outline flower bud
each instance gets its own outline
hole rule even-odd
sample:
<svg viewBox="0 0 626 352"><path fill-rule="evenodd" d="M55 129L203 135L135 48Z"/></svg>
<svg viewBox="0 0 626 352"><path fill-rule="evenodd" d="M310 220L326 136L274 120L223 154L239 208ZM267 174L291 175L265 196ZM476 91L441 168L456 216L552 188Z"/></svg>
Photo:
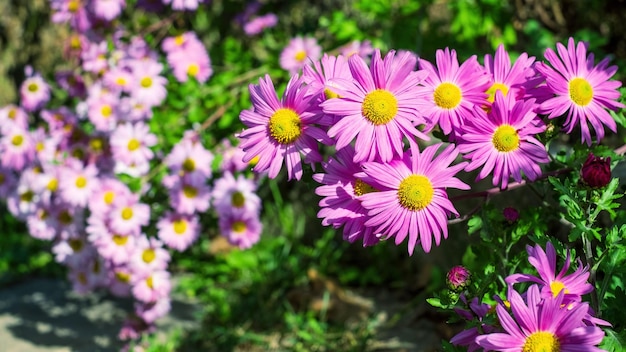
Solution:
<svg viewBox="0 0 626 352"><path fill-rule="evenodd" d="M503 209L503 215L506 221L511 224L515 222L519 219L519 214L518 210L512 207L507 207Z"/></svg>
<svg viewBox="0 0 626 352"><path fill-rule="evenodd" d="M600 188L606 186L611 180L610 158L600 158L590 153L587 159L584 163L581 169L581 181L587 186L594 188Z"/></svg>
<svg viewBox="0 0 626 352"><path fill-rule="evenodd" d="M470 283L470 279L471 273L465 267L461 266L453 266L447 274L447 284L451 291L459 292L465 289Z"/></svg>

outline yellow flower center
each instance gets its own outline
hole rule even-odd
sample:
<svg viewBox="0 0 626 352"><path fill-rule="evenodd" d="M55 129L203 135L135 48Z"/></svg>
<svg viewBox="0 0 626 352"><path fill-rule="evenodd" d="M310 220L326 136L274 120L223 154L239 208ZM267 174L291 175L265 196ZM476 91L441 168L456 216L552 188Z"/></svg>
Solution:
<svg viewBox="0 0 626 352"><path fill-rule="evenodd" d="M496 129L492 138L492 143L495 149L501 152L510 152L519 149L519 136L515 128L507 124L503 124Z"/></svg>
<svg viewBox="0 0 626 352"><path fill-rule="evenodd" d="M24 141L24 137L21 135L14 135L11 141L13 145L17 147L21 145L22 145L23 141Z"/></svg>
<svg viewBox="0 0 626 352"><path fill-rule="evenodd" d="M452 109L458 106L462 99L462 93L459 87L452 83L448 82L444 82L437 87L434 92L434 100L436 105L442 108L447 109Z"/></svg>
<svg viewBox="0 0 626 352"><path fill-rule="evenodd" d="M51 178L46 187L49 191L53 192L57 190L58 188L58 179L56 178Z"/></svg>
<svg viewBox="0 0 626 352"><path fill-rule="evenodd" d="M111 115L113 110L112 109L110 105L103 105L101 109L101 112L102 116L106 118L110 116Z"/></svg>
<svg viewBox="0 0 626 352"><path fill-rule="evenodd" d="M180 220L175 220L173 223L173 228L175 233L179 235L181 235L185 233L187 229L187 221L184 219L178 219Z"/></svg>
<svg viewBox="0 0 626 352"><path fill-rule="evenodd" d="M241 221L235 221L232 225L232 230L235 232L240 233L245 231L246 227L246 226L245 222Z"/></svg>
<svg viewBox="0 0 626 352"><path fill-rule="evenodd" d="M398 109L398 102L394 95L389 91L381 89L378 89L371 92L366 95L362 104L362 115L375 125L380 125L388 123L396 116Z"/></svg>
<svg viewBox="0 0 626 352"><path fill-rule="evenodd" d="M364 182L360 179L356 179L353 186L354 194L356 196L361 196L361 195L373 192L379 191L370 185Z"/></svg>
<svg viewBox="0 0 626 352"><path fill-rule="evenodd" d="M125 78L121 77L118 77L115 82L117 85L122 86L126 86L127 82Z"/></svg>
<svg viewBox="0 0 626 352"><path fill-rule="evenodd" d="M525 342L522 348L522 352L560 352L560 344L556 336L552 333L544 331L539 331L534 333L527 337Z"/></svg>
<svg viewBox="0 0 626 352"><path fill-rule="evenodd" d="M245 202L245 198L242 192L237 191L233 193L231 197L231 204L235 207L239 208L243 207L243 206Z"/></svg>
<svg viewBox="0 0 626 352"><path fill-rule="evenodd" d="M302 131L301 128L301 120L297 113L293 110L286 108L280 108L270 117L269 124L270 136L277 142L283 144L288 144L297 140L300 136Z"/></svg>
<svg viewBox="0 0 626 352"><path fill-rule="evenodd" d="M77 277L79 282L83 285L86 285L88 283L86 275L84 272L80 272Z"/></svg>
<svg viewBox="0 0 626 352"><path fill-rule="evenodd" d="M189 185L185 185L183 188L183 194L188 198L194 198L197 196L198 192L197 188L194 187Z"/></svg>
<svg viewBox="0 0 626 352"><path fill-rule="evenodd" d="M140 84L143 88L148 88L152 86L152 81L151 77L145 77L141 79Z"/></svg>
<svg viewBox="0 0 626 352"><path fill-rule="evenodd" d="M326 99L339 98L340 98L340 95L336 93L328 88L325 88L324 90L324 94Z"/></svg>
<svg viewBox="0 0 626 352"><path fill-rule="evenodd" d="M185 41L183 35L178 35L180 36L176 36L174 40L175 40L175 44L178 46L182 46L183 45Z"/></svg>
<svg viewBox="0 0 626 352"><path fill-rule="evenodd" d="M250 167L251 166L255 166L258 163L260 159L259 155L256 155L256 156L252 158L249 162Z"/></svg>
<svg viewBox="0 0 626 352"><path fill-rule="evenodd" d="M79 239L70 239L68 242L69 246L71 247L74 252L78 252L82 250L83 246L83 241Z"/></svg>
<svg viewBox="0 0 626 352"><path fill-rule="evenodd" d="M550 288L553 295L553 297L557 297L559 293L564 289L566 294L570 292L569 291L562 282L558 281L554 281L550 284Z"/></svg>
<svg viewBox="0 0 626 352"><path fill-rule="evenodd" d="M17 110L15 108L11 108L8 113L8 117L14 121L17 116Z"/></svg>
<svg viewBox="0 0 626 352"><path fill-rule="evenodd" d="M94 138L90 140L90 146L93 151L97 151L98 152L103 150L104 142L102 139L103 138Z"/></svg>
<svg viewBox="0 0 626 352"><path fill-rule="evenodd" d="M78 11L80 5L80 1L76 0L70 0L68 4L68 9L70 12L74 12Z"/></svg>
<svg viewBox="0 0 626 352"><path fill-rule="evenodd" d="M36 146L35 148L37 152L40 152L44 150L45 146L43 142L38 142L37 144L36 142Z"/></svg>
<svg viewBox="0 0 626 352"><path fill-rule="evenodd" d="M128 240L128 236L124 236L116 234L114 235L113 236L113 241L116 245L120 246L124 246L127 242Z"/></svg>
<svg viewBox="0 0 626 352"><path fill-rule="evenodd" d="M79 176L78 178L77 176L75 183L76 187L80 189L84 188L87 184L87 179L83 176Z"/></svg>
<svg viewBox="0 0 626 352"><path fill-rule="evenodd" d="M406 209L413 211L418 211L424 209L431 203L434 193L434 189L430 180L426 176L413 174L404 179L399 185L398 194L400 205Z"/></svg>
<svg viewBox="0 0 626 352"><path fill-rule="evenodd" d="M153 286L153 280L152 276L150 276L146 279L146 283L149 288L151 289L155 288Z"/></svg>
<svg viewBox="0 0 626 352"><path fill-rule="evenodd" d="M305 51L301 50L295 54L295 58L298 62L302 62L306 59L307 55Z"/></svg>
<svg viewBox="0 0 626 352"><path fill-rule="evenodd" d="M145 249L142 254L142 260L146 263L150 263L156 258L156 254L154 250L151 248L147 248L149 249Z"/></svg>
<svg viewBox="0 0 626 352"><path fill-rule="evenodd" d="M571 100L576 104L580 106L585 106L589 104L593 98L594 94L593 89L591 85L586 79L578 77L573 79L569 81L569 92Z"/></svg>
<svg viewBox="0 0 626 352"><path fill-rule="evenodd" d="M195 169L195 163L193 159L189 158L186 158L182 165L182 169L186 172L193 172Z"/></svg>
<svg viewBox="0 0 626 352"><path fill-rule="evenodd" d="M194 63L193 63L189 65L187 71L188 75L194 77L199 73L199 68L198 64Z"/></svg>
<svg viewBox="0 0 626 352"><path fill-rule="evenodd" d="M132 218L133 216L133 209L129 207L126 207L122 209L121 216L123 220L128 220Z"/></svg>
<svg viewBox="0 0 626 352"><path fill-rule="evenodd" d="M133 138L128 143L127 147L129 151L134 151L140 148L141 144L137 139Z"/></svg>
<svg viewBox="0 0 626 352"><path fill-rule="evenodd" d="M74 157L78 159L82 159L84 156L84 151L78 147L72 151L71 155Z"/></svg>
<svg viewBox="0 0 626 352"><path fill-rule="evenodd" d="M495 83L485 92L489 95L488 96L487 100L491 103L493 103L495 99L495 95L498 90L502 92L503 96L505 96L508 94L509 88L507 85L500 83Z"/></svg>
<svg viewBox="0 0 626 352"><path fill-rule="evenodd" d="M57 217L60 223L64 225L69 225L72 223L73 219L72 215L70 214L68 210L64 210Z"/></svg>
<svg viewBox="0 0 626 352"><path fill-rule="evenodd" d="M104 202L108 205L111 205L113 202L115 197L115 193L112 191L106 191L103 196L103 198Z"/></svg>
<svg viewBox="0 0 626 352"><path fill-rule="evenodd" d="M129 274L128 273L120 272L116 272L116 274L115 274L118 281L125 283L129 283L131 278Z"/></svg>
<svg viewBox="0 0 626 352"><path fill-rule="evenodd" d="M34 196L34 192L30 190L28 190L20 195L20 200L24 202L30 202L33 200Z"/></svg>
<svg viewBox="0 0 626 352"><path fill-rule="evenodd" d="M33 92L33 93L37 91L38 91L38 85L35 83L32 83L28 84L27 88L29 92Z"/></svg>

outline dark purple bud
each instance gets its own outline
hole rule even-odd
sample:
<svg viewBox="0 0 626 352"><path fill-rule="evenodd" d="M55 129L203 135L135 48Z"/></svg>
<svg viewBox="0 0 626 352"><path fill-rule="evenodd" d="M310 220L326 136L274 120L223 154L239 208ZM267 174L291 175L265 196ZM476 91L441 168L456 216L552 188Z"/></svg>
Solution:
<svg viewBox="0 0 626 352"><path fill-rule="evenodd" d="M584 184L592 188L600 188L606 186L611 180L610 158L603 158L595 156L590 153L587 159L584 163L581 169L581 179Z"/></svg>
<svg viewBox="0 0 626 352"><path fill-rule="evenodd" d="M510 223L512 223L516 222L519 218L519 214L518 210L512 207L507 207L503 209L503 215L506 221Z"/></svg>
<svg viewBox="0 0 626 352"><path fill-rule="evenodd" d="M461 291L467 287L470 283L470 279L471 273L465 267L461 266L453 266L447 274L447 284L450 289L457 292Z"/></svg>

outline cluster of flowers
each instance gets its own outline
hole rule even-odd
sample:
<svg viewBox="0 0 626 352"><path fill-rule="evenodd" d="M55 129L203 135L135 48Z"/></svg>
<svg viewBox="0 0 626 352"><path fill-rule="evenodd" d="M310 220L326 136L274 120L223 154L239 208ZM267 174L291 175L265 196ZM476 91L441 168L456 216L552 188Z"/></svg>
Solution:
<svg viewBox="0 0 626 352"><path fill-rule="evenodd" d="M513 274L505 279L508 289L506 300L496 297L497 305L493 307L474 298L468 303L465 295L460 296L469 309L454 308L456 312L464 319L478 323L478 325L463 331L451 339L452 344L467 347L469 352L480 350L491 351L575 351L600 351L596 346L603 340L604 333L599 326L611 326L608 322L596 317L588 304L582 301L582 296L591 292L594 287L587 281L589 277L588 267L583 267L579 258L578 263L579 267L571 274L567 274L570 267L570 254L569 250L563 267L557 274L557 256L554 246L548 241L545 252L539 245L527 246L530 264L536 268L539 277L527 274ZM521 295L512 285L528 281L533 284ZM490 318L496 308L497 322L490 323Z"/></svg>
<svg viewBox="0 0 626 352"><path fill-rule="evenodd" d="M95 27L102 26L106 26L121 15L126 6L126 0L49 0L53 12L52 21L56 23L68 23L75 30L79 32L86 32ZM165 5L170 5L173 10L178 11L192 11L197 10L200 4L208 2L205 0L138 0L135 6L140 9L156 12L165 10Z"/></svg>
<svg viewBox="0 0 626 352"><path fill-rule="evenodd" d="M118 296L132 296L135 300L134 313L130 315L120 333L121 338L137 338L140 333L151 329L155 320L169 312L171 284L168 269L170 250L185 251L201 233L200 215L214 206L222 233L235 247L248 248L258 241L262 229L259 217L262 203L255 193L257 180L238 174L249 167L242 159L243 153L226 139L218 149L223 157L219 166L220 177L214 180L215 188L211 189L213 154L202 146L197 131L187 131L184 136L162 160L154 160L158 138L150 130L149 123L153 116L153 108L160 106L167 96L168 68L178 82L184 82L192 78L204 83L212 74L211 64L205 47L192 32L164 39L162 44L165 60L142 39L120 30L114 32L111 38L87 27L80 27L85 10L87 18L124 1L69 1L52 1L53 19L69 18L74 31L66 51L68 61L76 64L77 68L56 73L56 82L78 105L74 108L69 106L49 107L51 88L42 76L29 69L20 90L20 105L9 105L0 109L0 200L5 200L12 215L26 222L31 236L51 242L56 261L65 265L74 289L81 293L103 288ZM162 181L168 193L170 209L159 215L141 200L152 187L160 161L171 171ZM135 193L119 179L121 175L142 179L140 193Z"/></svg>
<svg viewBox="0 0 626 352"><path fill-rule="evenodd" d="M256 171L268 171L269 177L276 177L285 162L288 178L300 180L303 174L302 161L314 168L316 163L322 163L323 172L312 176L321 185L315 192L321 196L319 217L323 219L323 224L343 229L344 238L350 241L362 240L365 247L395 236L396 245L408 238L408 250L411 255L418 243L426 253L448 235L447 219L450 214L460 216L446 194L449 187L466 190L471 187L454 176L459 172L481 169L476 178L481 180L491 174L494 186L507 187L511 178L519 182L525 177L533 181L541 175L541 165L549 162L547 150L539 139L549 120L563 116L563 131L569 134L578 126L582 141L591 145L593 140L589 125L594 129L597 142L604 137L604 126L615 132L616 123L607 111L625 107L618 102L620 82L609 79L618 70L605 59L595 66L593 54L587 55L586 45L570 38L567 46L557 43L557 52L547 48L545 63L523 53L512 64L507 52L501 45L493 55L486 55L482 66L474 55L460 64L454 50L437 50L435 65L409 52L390 51L384 58L376 49L369 64L360 56L327 55L304 66L302 76L294 74L288 83L283 98L279 99L269 76L260 79L259 85L249 85L253 108L241 112L240 119L248 127L238 135L247 161L257 157ZM422 148L431 138L428 133L438 129L450 144L437 143ZM319 150L321 144L335 147L337 153L324 162ZM289 52L293 63L309 53L304 49L295 49ZM455 162L460 155L467 161Z"/></svg>

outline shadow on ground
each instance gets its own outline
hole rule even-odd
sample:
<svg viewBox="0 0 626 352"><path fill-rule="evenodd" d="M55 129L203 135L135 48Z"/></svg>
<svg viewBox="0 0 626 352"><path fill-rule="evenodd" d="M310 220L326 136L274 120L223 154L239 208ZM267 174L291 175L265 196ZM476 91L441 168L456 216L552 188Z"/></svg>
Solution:
<svg viewBox="0 0 626 352"><path fill-rule="evenodd" d="M116 338L127 312L132 309L132 300L113 297L102 293L94 293L82 296L72 292L70 285L61 279L51 279L40 278L0 289L0 350L16 352L63 351L117 351L124 345ZM185 328L195 325L196 319L193 314L197 309L191 304L173 299L171 314L159 322L159 330L166 332L170 329L178 327Z"/></svg>

